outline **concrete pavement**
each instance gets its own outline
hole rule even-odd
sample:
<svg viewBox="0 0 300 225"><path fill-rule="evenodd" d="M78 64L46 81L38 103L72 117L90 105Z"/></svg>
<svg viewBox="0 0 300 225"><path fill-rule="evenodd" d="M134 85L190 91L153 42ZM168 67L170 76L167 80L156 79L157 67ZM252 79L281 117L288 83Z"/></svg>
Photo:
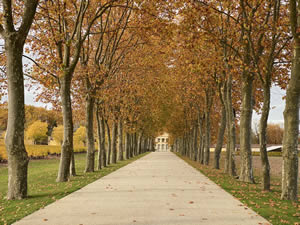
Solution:
<svg viewBox="0 0 300 225"><path fill-rule="evenodd" d="M17 225L135 225L199 225L203 224L208 225L241 225L270 224L266 220L259 216L196 170L172 153L166 152L154 152L116 171L46 207L30 215L15 223Z"/></svg>

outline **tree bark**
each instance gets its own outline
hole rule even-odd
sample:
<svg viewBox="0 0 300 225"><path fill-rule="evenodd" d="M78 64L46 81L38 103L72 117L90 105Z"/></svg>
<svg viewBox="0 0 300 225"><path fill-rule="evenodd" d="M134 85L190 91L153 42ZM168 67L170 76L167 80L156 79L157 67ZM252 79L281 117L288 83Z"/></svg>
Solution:
<svg viewBox="0 0 300 225"><path fill-rule="evenodd" d="M86 98L86 128L87 146L86 165L85 170L86 174L88 172L94 172L95 164L95 154L94 135L94 109L95 99L89 93Z"/></svg>
<svg viewBox="0 0 300 225"><path fill-rule="evenodd" d="M20 26L17 32L14 27L14 14L11 1L2 1L1 13L4 15L2 19L3 25L0 23L0 34L4 41L6 60L6 72L8 83L8 121L5 142L8 159L8 187L7 200L20 199L27 197L27 175L29 159L25 148L24 139L25 108L24 105L24 89L23 66L22 58L24 45L36 12L38 0L26 0L24 3L24 12L22 16L22 22L19 21Z"/></svg>
<svg viewBox="0 0 300 225"><path fill-rule="evenodd" d="M104 120L106 120L101 116L100 120L100 124L101 140L101 159L102 163L101 163L103 167L107 167L107 159L105 138L106 134L105 129L105 124Z"/></svg>
<svg viewBox="0 0 300 225"><path fill-rule="evenodd" d="M204 141L203 132L203 119L200 114L200 112L198 112L198 119L199 139L198 152L197 161L202 164L203 164L203 139Z"/></svg>
<svg viewBox="0 0 300 225"><path fill-rule="evenodd" d="M76 172L75 161L74 151L72 151L71 155L70 170L70 176L74 176L72 177L76 176Z"/></svg>
<svg viewBox="0 0 300 225"><path fill-rule="evenodd" d="M98 142L98 160L97 158L98 164L97 168L99 171L102 167L106 167L107 165L106 157L105 140L105 122L104 118L100 115L99 106L97 106L96 114L97 120L97 124Z"/></svg>
<svg viewBox="0 0 300 225"><path fill-rule="evenodd" d="M7 197L9 200L16 199L21 199L27 197L27 171L29 159L24 144L24 128L25 118L24 95L24 85L22 61L23 47L22 43L18 43L18 40L12 35L11 37L5 39L5 47L7 71L8 83L8 121L5 141L8 159L8 190Z"/></svg>
<svg viewBox="0 0 300 225"><path fill-rule="evenodd" d="M242 78L242 105L241 109L240 130L240 147L241 155L240 153L241 161L241 169L239 179L244 182L254 183L253 169L252 164L251 139L251 130L252 116L253 106L252 91L253 79L251 75L244 71Z"/></svg>
<svg viewBox="0 0 300 225"><path fill-rule="evenodd" d="M129 142L130 144L129 147L130 145L129 149L130 147L129 152L129 156L131 159L134 155L133 140L133 135L135 134L130 134L130 141Z"/></svg>
<svg viewBox="0 0 300 225"><path fill-rule="evenodd" d="M299 110L300 88L300 39L298 36L294 41L294 51L292 69L291 74L291 78L289 82L287 91L286 100L286 104L284 112L284 122L283 151L282 183L282 190L281 199L284 199L294 201L298 201L298 146L299 124ZM300 5L298 2L298 13L299 11ZM298 22L299 20L300 15L298 15ZM294 6L292 4L290 7ZM293 12L292 7L291 10Z"/></svg>
<svg viewBox="0 0 300 225"><path fill-rule="evenodd" d="M98 162L97 166L97 170L101 170L102 168L102 139L101 127L101 123L100 114L99 105L97 105L96 110L97 129L98 139L98 153L97 162Z"/></svg>
<svg viewBox="0 0 300 225"><path fill-rule="evenodd" d="M112 147L111 140L110 128L107 120L105 120L105 123L107 132L108 144L108 148L107 161L107 165L110 165L111 161L111 151Z"/></svg>
<svg viewBox="0 0 300 225"><path fill-rule="evenodd" d="M212 98L211 93L207 93L210 91L206 91L206 102L205 119L205 144L204 159L204 163L205 165L209 165L210 153L210 135L210 114L212 103Z"/></svg>
<svg viewBox="0 0 300 225"><path fill-rule="evenodd" d="M113 122L112 135L112 163L114 163L114 165L117 161L117 134L118 136L117 132L118 126L117 121L114 120Z"/></svg>
<svg viewBox="0 0 300 225"><path fill-rule="evenodd" d="M124 160L123 151L124 153L123 144L123 124L121 119L119 119L118 124L118 144L119 154L119 158L118 156L119 161L123 161Z"/></svg>
<svg viewBox="0 0 300 225"><path fill-rule="evenodd" d="M61 151L61 155L58 174L56 181L59 182L64 182L68 181L70 173L69 171L71 160L73 149L73 129L72 110L70 90L71 84L71 78L67 73L60 81L60 93L62 105L63 117L64 134L62 147Z"/></svg>
<svg viewBox="0 0 300 225"><path fill-rule="evenodd" d="M214 154L214 168L216 169L220 169L220 163L219 165L220 155L222 150L224 137L226 126L226 115L225 106L223 106L222 109L221 116L221 120L218 135L217 142Z"/></svg>
<svg viewBox="0 0 300 225"><path fill-rule="evenodd" d="M127 131L125 134L125 153L126 159L129 159L130 157L130 135Z"/></svg>
<svg viewBox="0 0 300 225"><path fill-rule="evenodd" d="M271 84L270 80L266 80L266 83L264 84L263 93L263 103L262 114L260 119L259 134L260 152L262 167L263 168L262 175L262 189L265 191L270 191L270 166L267 153L267 125L270 108L270 88Z"/></svg>
<svg viewBox="0 0 300 225"><path fill-rule="evenodd" d="M226 169L228 174L234 177L238 176L237 175L235 163L235 155L236 139L235 118L234 111L232 103L232 77L230 74L229 77L227 81L226 90L226 95L225 100L226 98L226 103L225 105L227 109L226 111L227 119L227 126L228 144L227 148L228 151L226 155L227 155L227 167Z"/></svg>
<svg viewBox="0 0 300 225"><path fill-rule="evenodd" d="M137 143L137 155L140 155L141 154L141 150L142 144L141 146L142 139L142 135L143 137L142 133L139 133Z"/></svg>

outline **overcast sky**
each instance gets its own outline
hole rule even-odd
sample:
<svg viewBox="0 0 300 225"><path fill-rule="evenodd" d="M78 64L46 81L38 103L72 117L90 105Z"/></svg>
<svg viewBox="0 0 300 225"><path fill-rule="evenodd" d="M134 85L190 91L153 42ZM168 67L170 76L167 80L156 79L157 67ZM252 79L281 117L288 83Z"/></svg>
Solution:
<svg viewBox="0 0 300 225"><path fill-rule="evenodd" d="M269 123L273 123L280 124L283 126L284 119L283 118L283 113L285 105L285 100L282 100L282 99L285 95L286 92L279 87L275 87L277 86L271 88L271 104L270 108L271 108L268 121ZM253 115L253 123L259 123L260 115L259 115L254 112Z"/></svg>

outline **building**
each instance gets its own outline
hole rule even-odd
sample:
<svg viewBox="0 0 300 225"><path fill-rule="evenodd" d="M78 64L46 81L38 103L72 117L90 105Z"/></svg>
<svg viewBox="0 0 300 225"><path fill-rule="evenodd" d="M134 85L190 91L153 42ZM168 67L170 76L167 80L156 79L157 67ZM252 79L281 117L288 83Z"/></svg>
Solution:
<svg viewBox="0 0 300 225"><path fill-rule="evenodd" d="M156 136L155 143L155 151L159 151L161 152L165 151L169 151L169 134L165 133L163 133L163 134L157 137Z"/></svg>

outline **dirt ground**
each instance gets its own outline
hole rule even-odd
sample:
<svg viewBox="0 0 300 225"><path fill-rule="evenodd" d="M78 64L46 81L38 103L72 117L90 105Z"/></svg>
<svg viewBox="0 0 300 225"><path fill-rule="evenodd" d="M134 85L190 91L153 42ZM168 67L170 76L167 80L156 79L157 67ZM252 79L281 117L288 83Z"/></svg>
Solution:
<svg viewBox="0 0 300 225"><path fill-rule="evenodd" d="M271 177L280 179L281 178L282 168L282 157L273 156L269 156L269 159L271 171ZM261 163L260 156L253 156L253 161L254 175L256 176L260 176L261 170L262 168ZM224 162L225 154L222 154L220 164L222 169L223 167L224 169ZM238 156L236 156L236 162L237 168L239 171L240 163L240 157ZM212 158L211 164L213 164L213 153L210 155L212 155L211 160ZM299 174L298 178L300 182L300 168L299 170ZM299 160L299 169L300 167L300 158Z"/></svg>

